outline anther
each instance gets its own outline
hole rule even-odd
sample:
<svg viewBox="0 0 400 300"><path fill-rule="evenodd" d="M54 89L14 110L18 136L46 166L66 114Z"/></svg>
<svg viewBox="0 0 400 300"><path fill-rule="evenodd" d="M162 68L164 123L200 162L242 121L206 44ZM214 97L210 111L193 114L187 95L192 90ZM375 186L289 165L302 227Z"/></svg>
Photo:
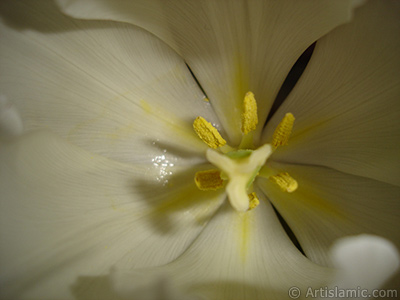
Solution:
<svg viewBox="0 0 400 300"><path fill-rule="evenodd" d="M244 99L243 104L243 111L241 121L242 121L242 125L241 129L244 134L246 134L256 129L258 122L257 108L257 104L253 93L251 92L247 92Z"/></svg>
<svg viewBox="0 0 400 300"><path fill-rule="evenodd" d="M226 144L226 142L219 133L217 129L210 123L205 120L204 118L199 116L195 120L193 124L193 127L195 131L200 138L202 140L211 148L216 149Z"/></svg>
<svg viewBox="0 0 400 300"><path fill-rule="evenodd" d="M249 210L251 210L258 206L259 204L260 203L258 198L255 192L252 193L248 195L249 199Z"/></svg>
<svg viewBox="0 0 400 300"><path fill-rule="evenodd" d="M296 180L291 177L287 172L283 172L276 175L272 176L269 177L269 181L270 180L279 186L282 191L289 192L289 193L293 192L298 188L298 184Z"/></svg>
<svg viewBox="0 0 400 300"><path fill-rule="evenodd" d="M195 174L195 178L194 179L197 187L201 190L207 191L210 190L215 190L219 189L223 187L223 180L222 180L220 175L220 171L216 169L211 169L213 170L200 171Z"/></svg>
<svg viewBox="0 0 400 300"><path fill-rule="evenodd" d="M287 145L288 143L289 138L291 134L295 118L294 118L293 114L289 113L287 113L283 119L281 121L275 130L273 134L272 141L271 145L275 148L276 148L280 146Z"/></svg>

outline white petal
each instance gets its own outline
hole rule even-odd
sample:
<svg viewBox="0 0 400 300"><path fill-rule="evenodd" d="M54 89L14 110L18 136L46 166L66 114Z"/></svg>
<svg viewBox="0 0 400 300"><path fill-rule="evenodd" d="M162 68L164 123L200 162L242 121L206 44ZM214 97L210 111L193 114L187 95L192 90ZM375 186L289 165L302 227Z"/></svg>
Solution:
<svg viewBox="0 0 400 300"><path fill-rule="evenodd" d="M200 300L199 297L183 294L176 286L177 284L169 274L161 272L156 272L159 270L149 271L145 271L141 270L124 272L120 270L114 269L111 270L109 278L116 295L126 299L155 300Z"/></svg>
<svg viewBox="0 0 400 300"><path fill-rule="evenodd" d="M0 94L0 138L10 138L20 136L23 132L23 125L21 117L15 106L4 96Z"/></svg>
<svg viewBox="0 0 400 300"><path fill-rule="evenodd" d="M268 126L264 141L269 141L276 126L286 112L292 112L296 119L293 133L288 146L279 148L274 155L275 160L301 164L321 165L355 175L364 176L393 184L400 185L400 161L399 157L400 141L400 55L400 20L399 16L400 8L397 3L389 1L371 1L365 6L356 11L354 21L341 27L318 41L311 60L299 82Z"/></svg>
<svg viewBox="0 0 400 300"><path fill-rule="evenodd" d="M383 283L399 269L400 263L399 253L395 246L387 240L377 236L365 235L347 237L336 241L332 248L331 253L333 263L339 270L336 276L333 286L337 286L341 288L354 288L359 287L371 291L382 286Z"/></svg>
<svg viewBox="0 0 400 300"><path fill-rule="evenodd" d="M59 299L70 298L71 286L79 276L100 276L108 273L111 266L120 264L131 267L148 267L167 263L177 257L192 243L224 198L219 192L197 192L193 177L196 171L174 167L168 183L164 185L157 181L157 170L150 167L132 167L86 152L49 133L33 133L14 142L0 145L0 191L1 195L0 232L1 298L12 299L23 297L30 299Z"/></svg>
<svg viewBox="0 0 400 300"><path fill-rule="evenodd" d="M268 180L259 180L258 183L292 230L299 241L307 257L318 263L326 265L330 264L328 253L333 241L341 237L365 233L378 235L388 239L400 248L400 233L398 229L400 222L400 204L399 200L400 188L395 186L366 178L347 174L323 167L300 166L284 164L270 163L272 167L280 172L285 171L298 181L298 189L292 193L284 193L275 184Z"/></svg>
<svg viewBox="0 0 400 300"><path fill-rule="evenodd" d="M308 286L319 286L331 279L332 270L315 265L303 256L293 245L282 228L270 204L260 195L261 204L248 213L238 213L227 203L221 208L198 238L184 254L168 265L155 268L137 270L131 273L129 279L118 276L114 277L114 283L120 292L135 291L139 277L144 276L156 277L166 274L182 294L196 298L211 300L222 299L286 299L290 287L296 286L303 290ZM119 272L130 274L125 269Z"/></svg>
<svg viewBox="0 0 400 300"><path fill-rule="evenodd" d="M177 156L189 158L204 153L206 147L193 132L192 123L199 114L211 122L218 123L209 103L204 101L204 97L182 59L170 48L152 35L132 25L104 22L93 22L77 21L63 15L48 1L2 1L2 10L8 13L1 16L0 28L2 40L0 47L0 90L18 109L28 131L40 128L48 128L87 150L121 161L138 162L149 162L157 156L169 154L172 160Z"/></svg>
<svg viewBox="0 0 400 300"><path fill-rule="evenodd" d="M243 0L233 1L150 1L146 0L129 2L121 0L81 1L59 0L60 5L64 12L78 18L118 20L139 25L160 37L175 49L188 63L210 99L221 121L229 136L231 143L238 144L241 138L240 123L241 108L244 95L250 90L254 93L258 102L260 124L264 122L273 101L279 89L290 69L301 54L308 46L335 27L349 20L353 1L247 1Z"/></svg>

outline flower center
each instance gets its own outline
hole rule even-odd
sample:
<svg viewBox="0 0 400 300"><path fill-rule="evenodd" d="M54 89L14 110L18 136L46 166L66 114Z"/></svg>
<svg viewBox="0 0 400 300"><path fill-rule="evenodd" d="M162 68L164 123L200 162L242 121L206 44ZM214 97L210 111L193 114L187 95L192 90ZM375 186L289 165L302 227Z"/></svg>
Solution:
<svg viewBox="0 0 400 300"><path fill-rule="evenodd" d="M197 172L195 176L195 183L200 190L215 190L225 187L225 181L228 181L225 188L230 202L233 208L242 212L250 210L256 207L259 203L258 197L253 190L253 182L258 175L269 179L280 187L282 191L288 192L292 192L296 190L298 186L297 182L286 172L276 174L265 164L270 155L280 146L286 145L290 136L294 122L294 118L291 113L287 113L274 132L271 144L266 144L254 150L253 139L253 133L258 124L257 105L253 92L247 92L243 102L243 111L241 120L242 124L241 128L243 135L240 145L236 148L229 146L213 125L201 117L197 117L193 124L194 129L198 136L212 149L208 149L206 153L206 157L208 161L218 168L204 171Z"/></svg>

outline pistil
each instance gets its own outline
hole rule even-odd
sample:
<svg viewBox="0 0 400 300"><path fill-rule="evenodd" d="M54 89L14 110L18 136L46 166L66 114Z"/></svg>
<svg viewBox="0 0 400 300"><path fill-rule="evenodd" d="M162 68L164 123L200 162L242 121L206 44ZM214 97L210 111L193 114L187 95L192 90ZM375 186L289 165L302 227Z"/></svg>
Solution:
<svg viewBox="0 0 400 300"><path fill-rule="evenodd" d="M219 169L200 171L195 174L195 182L198 188L205 191L212 190L216 190L225 187L228 198L233 208L238 211L242 212L254 209L259 204L259 200L255 192L253 192L253 183L258 175L265 177L272 181L284 192L292 192L296 190L298 186L298 182L286 172L277 173L265 164L269 156L280 146L287 145L291 134L295 118L291 113L287 113L279 124L274 132L271 144L266 144L255 150L253 139L253 134L256 129L258 122L257 105L253 92L247 92L244 98L243 105L243 111L241 119L242 124L241 128L243 135L241 143L235 148L228 145L214 126L201 117L197 117L193 124L194 129L197 134L211 149L207 149L206 156L207 160Z"/></svg>
<svg viewBox="0 0 400 300"><path fill-rule="evenodd" d="M252 151L250 155L242 158L233 158L210 149L207 150L206 157L210 162L221 170L222 170L223 174L227 176L228 182L226 189L230 203L238 211L247 211L250 206L250 201L248 195L255 178L257 175L258 171L265 163L267 159L272 153L272 148L270 144L266 144L256 150Z"/></svg>

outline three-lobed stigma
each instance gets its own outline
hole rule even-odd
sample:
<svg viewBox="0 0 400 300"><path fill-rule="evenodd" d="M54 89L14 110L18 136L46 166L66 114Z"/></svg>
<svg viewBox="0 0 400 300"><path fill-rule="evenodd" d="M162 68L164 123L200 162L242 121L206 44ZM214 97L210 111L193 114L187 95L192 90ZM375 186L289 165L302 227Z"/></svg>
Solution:
<svg viewBox="0 0 400 300"><path fill-rule="evenodd" d="M262 170L263 177L267 174L270 181L275 183L282 191L291 193L297 189L298 185L297 181L290 176L287 172L282 172L274 175L272 170L266 171L267 167L266 162L270 155L280 146L287 145L293 128L295 118L291 113L287 113L277 127L273 134L271 144L265 144L255 150L253 144L253 136L252 132L256 130L258 122L257 104L253 92L247 92L244 98L241 119L241 130L243 134L242 141L238 147L232 147L228 145L215 127L200 116L196 118L193 124L194 130L202 141L203 141L211 148L206 151L206 157L210 163L219 168L196 172L194 179L197 187L201 190L205 191L221 189L225 187L230 203L235 210L243 212L253 209L259 205L259 200L256 194L253 190L253 182Z"/></svg>

